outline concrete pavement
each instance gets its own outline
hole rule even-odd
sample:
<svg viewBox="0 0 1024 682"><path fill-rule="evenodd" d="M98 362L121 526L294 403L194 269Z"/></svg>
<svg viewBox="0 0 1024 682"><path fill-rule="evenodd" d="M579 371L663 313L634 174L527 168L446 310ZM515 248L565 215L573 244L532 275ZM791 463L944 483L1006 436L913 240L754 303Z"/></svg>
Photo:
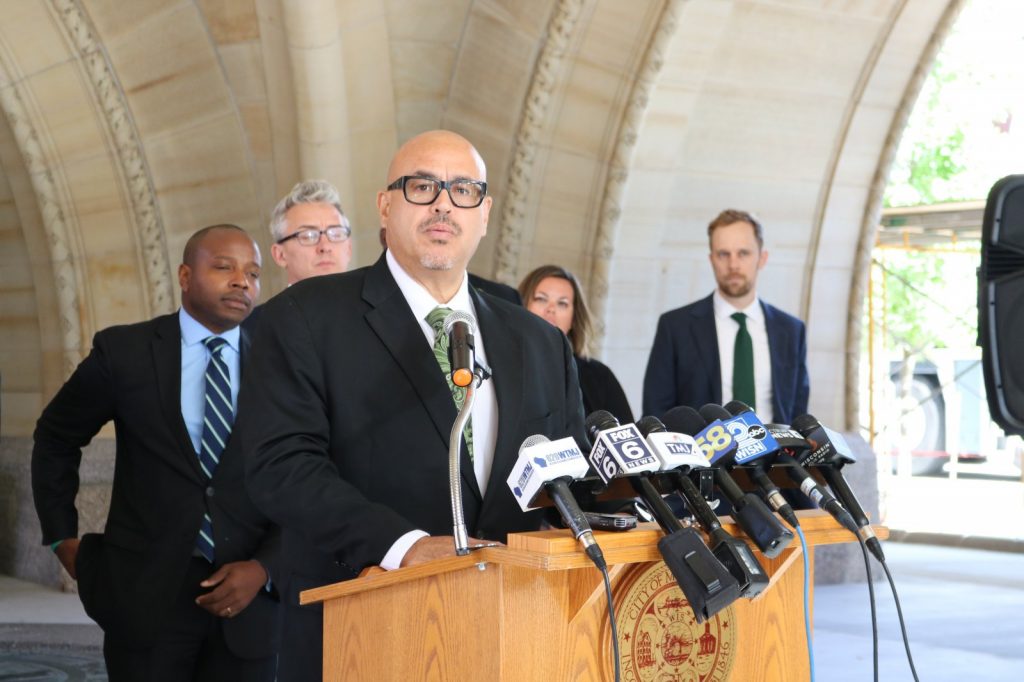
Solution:
<svg viewBox="0 0 1024 682"><path fill-rule="evenodd" d="M902 602L919 679L923 682L948 682L974 680L1017 682L1024 679L1024 554L938 546L887 542L884 550ZM101 634L84 613L76 595L61 593L29 583L0 576L0 680L56 681L60 680L105 681L102 665ZM817 682L862 682L872 680L872 649L867 583L822 586L815 590L814 634ZM875 582L880 642L880 681L893 682L912 679L903 649L891 591L884 579ZM871 569L880 575L876 561Z"/></svg>

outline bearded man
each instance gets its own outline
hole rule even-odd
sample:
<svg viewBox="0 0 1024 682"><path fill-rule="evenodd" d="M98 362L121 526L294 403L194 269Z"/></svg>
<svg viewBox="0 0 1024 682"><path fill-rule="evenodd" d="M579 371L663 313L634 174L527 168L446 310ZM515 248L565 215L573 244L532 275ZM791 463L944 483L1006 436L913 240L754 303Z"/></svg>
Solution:
<svg viewBox="0 0 1024 682"><path fill-rule="evenodd" d="M708 226L711 264L718 287L711 295L692 304L664 313L660 318L645 375L643 394L643 414L659 416L678 404L697 408L707 403L722 404L734 399L743 401L774 422L787 424L808 410L809 382L806 361L806 332L804 322L757 298L756 278L767 262L762 226L751 213L728 209L719 214Z"/></svg>

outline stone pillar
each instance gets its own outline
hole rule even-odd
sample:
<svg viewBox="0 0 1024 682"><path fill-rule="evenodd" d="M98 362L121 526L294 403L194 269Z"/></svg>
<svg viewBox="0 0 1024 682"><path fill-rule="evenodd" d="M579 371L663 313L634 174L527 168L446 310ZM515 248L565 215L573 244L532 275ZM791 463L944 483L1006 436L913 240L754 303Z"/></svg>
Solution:
<svg viewBox="0 0 1024 682"><path fill-rule="evenodd" d="M75 590L74 583L62 569L48 547L43 546L40 527L33 502L31 486L31 461L32 439L27 437L0 437L0 539L0 573L22 579L71 591ZM111 486L113 478L115 447L113 439L97 439L83 450L80 472L81 486L76 502L79 513L79 534L102 531L109 507Z"/></svg>
<svg viewBox="0 0 1024 682"><path fill-rule="evenodd" d="M843 473L865 512L874 524L879 522L879 495L877 457L871 447L859 434L847 432L843 434L857 458L855 463L846 465L843 469ZM826 546L815 549L815 584L822 585L855 582L864 582L866 578L864 562L859 543L854 541L843 545ZM878 581L883 571L871 554L872 576Z"/></svg>

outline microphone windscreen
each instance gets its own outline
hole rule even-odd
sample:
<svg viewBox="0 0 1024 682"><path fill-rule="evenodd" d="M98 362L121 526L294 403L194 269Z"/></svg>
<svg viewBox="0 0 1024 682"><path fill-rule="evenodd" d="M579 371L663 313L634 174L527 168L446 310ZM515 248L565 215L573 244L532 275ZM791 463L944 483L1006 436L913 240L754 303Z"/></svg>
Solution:
<svg viewBox="0 0 1024 682"><path fill-rule="evenodd" d="M636 426L644 437L653 432L666 432L667 430L662 421L653 416L645 416L636 422Z"/></svg>
<svg viewBox="0 0 1024 682"><path fill-rule="evenodd" d="M468 324L471 333L475 328L475 320L469 313L462 311L453 311L444 318L443 325L444 331L446 334L450 334L453 327L459 322L464 322Z"/></svg>
<svg viewBox="0 0 1024 682"><path fill-rule="evenodd" d="M696 435L707 425L707 421L695 410L691 407L687 406L678 406L671 409L663 415L662 420L667 430L692 436Z"/></svg>
<svg viewBox="0 0 1024 682"><path fill-rule="evenodd" d="M709 423L718 420L728 420L733 416L721 406L715 404L709 403L702 406L699 410L699 414Z"/></svg>
<svg viewBox="0 0 1024 682"><path fill-rule="evenodd" d="M821 425L816 418L809 414L805 414L797 417L791 422L791 427L802 434L806 435L807 432L819 427Z"/></svg>
<svg viewBox="0 0 1024 682"><path fill-rule="evenodd" d="M587 434L592 441L594 441L597 433L604 430L614 428L620 425L618 419L608 411L604 410L597 410L586 417L585 425Z"/></svg>
<svg viewBox="0 0 1024 682"><path fill-rule="evenodd" d="M734 416L747 412L753 412L753 410L750 406L743 402L738 400L734 400L724 405L724 409Z"/></svg>
<svg viewBox="0 0 1024 682"><path fill-rule="evenodd" d="M545 442L549 442L550 439L546 436L542 434L535 434L526 438L521 445L519 449L520 454L526 449Z"/></svg>

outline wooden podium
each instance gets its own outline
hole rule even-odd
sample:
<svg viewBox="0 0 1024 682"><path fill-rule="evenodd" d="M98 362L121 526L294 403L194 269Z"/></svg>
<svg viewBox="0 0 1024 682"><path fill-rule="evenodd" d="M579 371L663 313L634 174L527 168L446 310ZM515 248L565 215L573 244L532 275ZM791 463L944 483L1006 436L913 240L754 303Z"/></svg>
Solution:
<svg viewBox="0 0 1024 682"><path fill-rule="evenodd" d="M566 530L510 535L507 547L491 548L414 567L374 575L302 592L302 604L324 603L324 679L344 681L559 682L580 681L613 682L610 630L603 579ZM628 533L595 533L609 566L619 632L622 681L659 680L752 682L757 680L791 682L810 679L803 619L803 570L798 538L774 560L755 552L771 578L771 585L754 600L741 599L699 625L659 556L656 544L662 533L656 526L646 524ZM810 552L813 581L813 547L855 540L829 516L817 510L798 512ZM732 534L740 533L725 517L723 525ZM884 528L875 528L880 538L887 535Z"/></svg>

